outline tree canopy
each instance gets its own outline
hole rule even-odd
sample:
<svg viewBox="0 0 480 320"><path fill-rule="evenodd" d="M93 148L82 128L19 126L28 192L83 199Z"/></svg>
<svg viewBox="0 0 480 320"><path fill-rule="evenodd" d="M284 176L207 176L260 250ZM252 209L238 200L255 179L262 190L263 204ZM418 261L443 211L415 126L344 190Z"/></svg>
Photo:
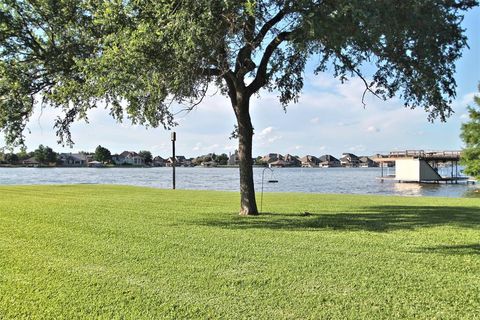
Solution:
<svg viewBox="0 0 480 320"><path fill-rule="evenodd" d="M70 142L69 124L77 119L86 118L88 109L106 103L112 115L121 120L126 113L134 123L156 126L162 124L169 128L175 122L168 106L170 100L192 103L202 98L209 84L215 83L227 94L228 82L246 87L251 94L264 87L280 91L280 101L285 105L298 99L303 83L302 73L308 57L318 55L316 72L321 72L331 63L337 77L344 79L353 74L360 75L360 66L367 60L378 67L367 88L381 97L390 97L399 91L407 106L425 108L431 118L445 119L452 111L449 104L455 95L454 64L466 42L460 23L462 19L460 12L477 4L474 0L414 1L346 0L324 1L303 0L233 1L188 0L184 1L110 1L106 0L34 1L2 0L0 4L1 27L0 32L0 126L9 144L22 143L22 134L37 99L64 110L64 116L55 122L60 140ZM246 75L252 80L249 84L242 81Z"/></svg>
<svg viewBox="0 0 480 320"><path fill-rule="evenodd" d="M462 124L461 131L461 137L465 144L462 154L462 162L466 167L464 171L468 174L480 179L480 96L476 95L474 98L475 107L468 106L469 117L469 121ZM480 93L480 83L478 87Z"/></svg>
<svg viewBox="0 0 480 320"><path fill-rule="evenodd" d="M121 120L126 116L135 124L169 128L175 124L171 106L173 102L184 104L189 109L200 103L209 86L215 85L221 93L228 96L237 120L235 135L239 141L241 203L246 212L256 212L251 155L253 130L249 110L249 99L262 88L277 91L283 107L298 100L304 83L304 68L309 58L316 62L315 73L323 72L331 66L335 76L343 81L354 75L364 80L365 91L384 99L399 95L410 108L420 107L425 109L430 120L437 118L443 121L453 112L450 105L455 96L454 63L467 43L461 25L463 11L477 5L476 0L257 0L182 0L151 1L147 0L23 0L0 0L0 126L8 145L23 144L23 132L37 100L62 110L63 116L56 120L55 125L60 142L72 143L69 127L73 121L87 118L88 109L105 106L116 119ZM361 73L364 63L374 64L376 71L370 75Z"/></svg>
<svg viewBox="0 0 480 320"><path fill-rule="evenodd" d="M34 156L37 161L43 164L48 163L52 163L57 161L57 155L53 150L53 149L47 146L43 146L41 143L38 148L34 151Z"/></svg>
<svg viewBox="0 0 480 320"><path fill-rule="evenodd" d="M144 160L145 164L150 165L152 162L153 161L153 157L151 152L147 150L141 150L140 152L139 150L139 155L144 158Z"/></svg>
<svg viewBox="0 0 480 320"><path fill-rule="evenodd" d="M94 158L95 160L101 162L106 162L111 160L111 152L106 148L100 145L95 149Z"/></svg>

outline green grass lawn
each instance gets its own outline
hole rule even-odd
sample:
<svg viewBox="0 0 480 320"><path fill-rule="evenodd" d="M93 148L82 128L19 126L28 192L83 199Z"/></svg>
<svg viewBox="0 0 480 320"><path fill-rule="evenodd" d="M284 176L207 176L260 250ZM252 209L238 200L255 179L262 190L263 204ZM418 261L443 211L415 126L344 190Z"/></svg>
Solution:
<svg viewBox="0 0 480 320"><path fill-rule="evenodd" d="M341 195L265 194L262 208L270 213L257 217L238 217L239 199L237 193L149 189L135 187L82 185L78 186L0 186L0 319L21 318L71 319L75 318L180 319L320 319L402 318L469 319L480 318L480 199L419 198Z"/></svg>

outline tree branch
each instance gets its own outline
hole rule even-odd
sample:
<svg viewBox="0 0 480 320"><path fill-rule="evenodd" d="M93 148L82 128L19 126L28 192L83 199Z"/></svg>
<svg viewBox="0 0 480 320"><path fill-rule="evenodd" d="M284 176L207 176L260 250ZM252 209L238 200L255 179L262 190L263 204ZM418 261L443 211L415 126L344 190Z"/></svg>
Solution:
<svg viewBox="0 0 480 320"><path fill-rule="evenodd" d="M341 53L337 52L337 55L348 68L350 70L358 76L363 82L365 86L365 89L362 95L362 101L361 101L364 108L366 107L365 98L366 93L369 92L379 99L381 100L385 100L371 89L370 85L368 83L361 73L357 70L350 60L341 54Z"/></svg>
<svg viewBox="0 0 480 320"><path fill-rule="evenodd" d="M244 35L244 40L245 44L239 51L235 64L235 74L239 74L241 78L247 73L255 68L255 66L251 58L252 53L253 49L252 44L254 37L255 28L256 20L254 16L249 16L246 21L244 25L243 31Z"/></svg>
<svg viewBox="0 0 480 320"><path fill-rule="evenodd" d="M227 85L228 89L228 94L231 100L232 106L236 106L237 104L236 90L237 84L237 79L234 73L230 70L228 72L223 75L223 80L224 79Z"/></svg>
<svg viewBox="0 0 480 320"><path fill-rule="evenodd" d="M364 100L365 98L366 93L369 92L379 99L382 100L386 100L384 99L372 90L370 86L366 80L358 70L353 69L352 71L363 81L365 85L365 89L362 95L362 101L361 101L364 108L366 107L366 104Z"/></svg>
<svg viewBox="0 0 480 320"><path fill-rule="evenodd" d="M265 23L256 36L253 40L251 46L254 48L258 47L264 39L266 35L271 29L274 25L281 21L283 18L288 12L287 10L283 9L281 9L275 16Z"/></svg>
<svg viewBox="0 0 480 320"><path fill-rule="evenodd" d="M266 84L267 80L267 69L269 61L271 57L274 52L282 42L286 40L294 31L289 31L287 32L282 32L275 37L267 46L262 57L255 79L251 83L247 88L249 93L252 94L258 91L262 87Z"/></svg>
<svg viewBox="0 0 480 320"><path fill-rule="evenodd" d="M274 25L281 21L283 17L287 14L287 10L281 9L277 14L264 24L256 36L254 36L255 26L255 17L249 18L244 28L245 38L245 44L239 51L236 61L235 69L235 73L242 77L249 72L255 69L255 64L251 58L253 50L259 46L262 42L267 34L271 29Z"/></svg>

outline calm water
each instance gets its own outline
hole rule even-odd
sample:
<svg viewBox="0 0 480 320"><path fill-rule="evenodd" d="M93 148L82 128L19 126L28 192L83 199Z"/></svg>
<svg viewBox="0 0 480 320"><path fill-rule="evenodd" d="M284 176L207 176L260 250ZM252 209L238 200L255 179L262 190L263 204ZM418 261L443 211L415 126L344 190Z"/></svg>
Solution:
<svg viewBox="0 0 480 320"><path fill-rule="evenodd" d="M461 197L478 195L478 192L473 192L478 186L459 184L431 184L397 183L390 181L382 182L375 178L380 175L380 168L280 168L271 173L268 169L264 171L265 176L264 191L269 192L343 193L356 194L371 194L392 195ZM0 168L0 184L8 185L43 184L115 184L145 186L163 188L171 188L172 168ZM177 177L176 184L178 189L201 189L239 191L239 179L238 168L176 168ZM261 191L261 185L263 168L254 168L254 176L257 192ZM278 183L268 183L267 180L278 180Z"/></svg>

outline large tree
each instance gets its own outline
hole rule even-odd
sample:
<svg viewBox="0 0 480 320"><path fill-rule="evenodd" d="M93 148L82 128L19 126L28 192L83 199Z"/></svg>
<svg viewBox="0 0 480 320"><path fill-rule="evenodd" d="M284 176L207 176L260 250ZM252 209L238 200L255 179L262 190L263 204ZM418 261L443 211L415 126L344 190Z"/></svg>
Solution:
<svg viewBox="0 0 480 320"><path fill-rule="evenodd" d="M139 150L139 155L144 158L144 161L146 165L150 165L152 162L153 161L153 157L151 152L146 150L141 150L140 152Z"/></svg>
<svg viewBox="0 0 480 320"><path fill-rule="evenodd" d="M100 145L99 144L95 150L94 157L95 160L103 163L111 160L111 154L110 150Z"/></svg>
<svg viewBox="0 0 480 320"><path fill-rule="evenodd" d="M475 107L468 106L469 117L469 121L461 125L461 137L465 144L462 154L462 162L466 167L464 171L468 174L480 179L480 95L476 95L474 98ZM478 89L480 93L480 83Z"/></svg>
<svg viewBox="0 0 480 320"><path fill-rule="evenodd" d="M200 103L210 85L218 86L220 93L228 96L237 120L234 133L239 142L241 214L257 214L252 169L252 138L254 130L250 116L250 99L263 88L279 91L279 99L283 107L298 100L304 81L303 74L307 60L316 62L315 73L324 72L329 65L342 82L352 75L364 80L366 91L385 99L399 93L407 107L424 107L430 119L439 118L443 121L452 113L450 103L455 96L454 63L467 43L461 25L463 11L478 4L473 0L214 0L122 0L1 0L0 5L0 127L5 134L7 143L14 145L23 142L23 132L37 99L62 110L64 114L55 123L60 141L71 143L69 128L72 122L86 118L88 109L105 105L116 119L122 120L125 114L135 123L156 127L162 125L169 128L175 124L170 102L178 102L190 109ZM362 73L362 65L366 62L375 66L377 70L371 75Z"/></svg>
<svg viewBox="0 0 480 320"><path fill-rule="evenodd" d="M53 163L56 162L57 158L57 154L53 150L53 149L47 146L46 147L41 144L40 144L38 148L34 151L34 156L37 161L43 164Z"/></svg>

